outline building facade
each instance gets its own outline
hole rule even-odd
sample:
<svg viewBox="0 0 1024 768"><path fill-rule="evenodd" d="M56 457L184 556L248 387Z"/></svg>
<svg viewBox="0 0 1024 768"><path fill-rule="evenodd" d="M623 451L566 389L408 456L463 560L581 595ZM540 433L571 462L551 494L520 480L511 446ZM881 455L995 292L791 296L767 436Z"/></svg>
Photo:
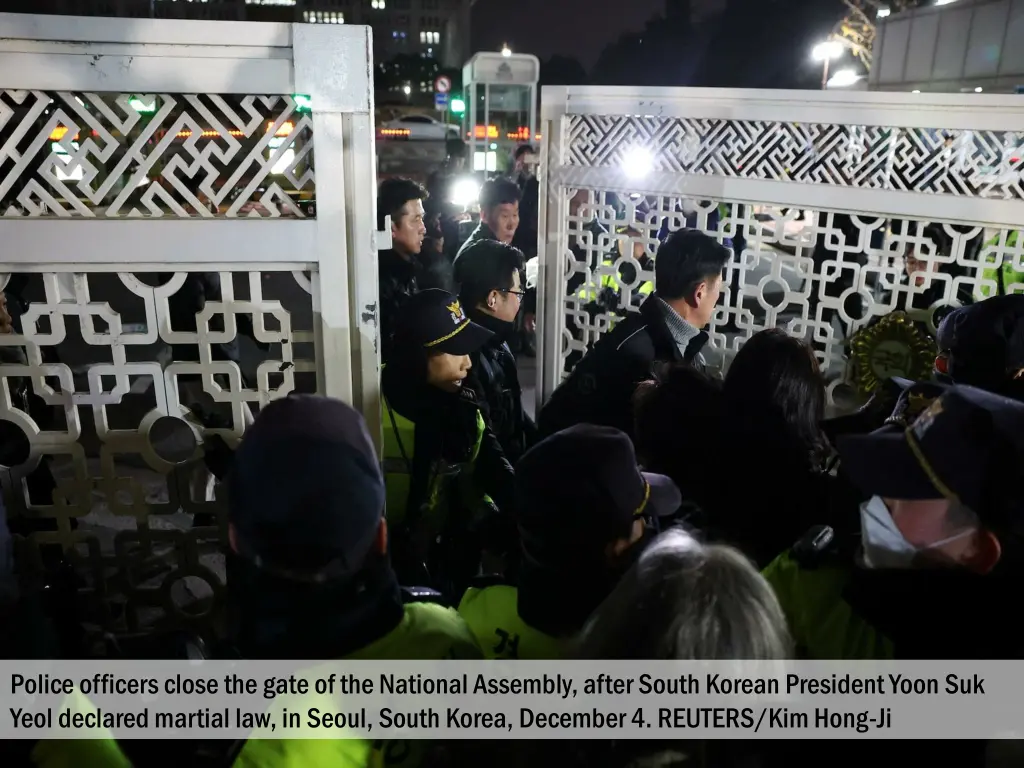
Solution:
<svg viewBox="0 0 1024 768"><path fill-rule="evenodd" d="M872 68L869 77L869 87L874 90L940 92L1024 93L1024 49L1016 44L1024 27L1024 0L962 0L956 3L923 7L880 20L874 45Z"/></svg>
<svg viewBox="0 0 1024 768"><path fill-rule="evenodd" d="M373 30L375 60L382 63L402 54L436 58L443 68L460 68L470 58L470 10L474 0L49 0L44 8L33 8L33 12L97 16L179 18L210 20L278 21L338 24L344 23L370 26Z"/></svg>

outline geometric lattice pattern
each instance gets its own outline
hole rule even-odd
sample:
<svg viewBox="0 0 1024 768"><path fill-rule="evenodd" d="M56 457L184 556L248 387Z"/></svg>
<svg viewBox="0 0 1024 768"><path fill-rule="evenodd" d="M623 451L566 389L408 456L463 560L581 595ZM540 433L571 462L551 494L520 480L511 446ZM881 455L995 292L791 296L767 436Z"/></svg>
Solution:
<svg viewBox="0 0 1024 768"><path fill-rule="evenodd" d="M235 446L260 406L294 391L316 390L312 298L314 274L252 271L210 273L53 273L1 276L18 333L0 335L0 424L16 426L29 440L31 457L14 472L1 473L13 528L27 538L21 560L42 567L50 548L62 549L75 567L78 604L85 624L104 631L128 632L204 621L219 604L223 593L224 505L202 460L205 447L215 435Z"/></svg>
<svg viewBox="0 0 1024 768"><path fill-rule="evenodd" d="M1022 175L1024 159L1024 132L954 130L689 118L667 118L614 115L575 115L565 118L567 134L565 165L592 168L623 166L634 147L641 146L651 154L655 171L693 174L965 196L979 196L1018 200L1024 198Z"/></svg>
<svg viewBox="0 0 1024 768"><path fill-rule="evenodd" d="M653 265L646 257L656 260L659 231L691 227L707 233L734 249L734 258L724 278L722 296L711 326L709 362L723 371L745 340L764 328L779 327L811 343L830 383L832 404L845 404L852 395L849 339L860 330L897 309L908 313L925 333L932 333L946 310L994 292L993 266L1009 262L1024 272L1024 237L1015 232L932 222L860 217L823 211L783 209L774 206L644 195L620 191L563 189L568 203L567 237L562 246L565 324L561 356L563 373L626 312L635 311L646 297L639 289L642 284L654 280ZM1024 284L1007 285L1008 292L1024 292Z"/></svg>
<svg viewBox="0 0 1024 768"><path fill-rule="evenodd" d="M0 216L116 217L192 217L263 218L306 215L298 201L315 195L312 122L291 96L246 96L82 93L0 90Z"/></svg>

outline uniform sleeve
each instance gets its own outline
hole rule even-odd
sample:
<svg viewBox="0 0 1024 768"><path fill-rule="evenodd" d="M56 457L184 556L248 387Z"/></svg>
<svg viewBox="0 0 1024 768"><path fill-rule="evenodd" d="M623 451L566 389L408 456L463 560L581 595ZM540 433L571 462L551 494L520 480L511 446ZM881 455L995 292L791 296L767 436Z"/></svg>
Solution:
<svg viewBox="0 0 1024 768"><path fill-rule="evenodd" d="M485 509L478 528L481 542L486 550L496 554L507 553L518 549L518 536L514 511L515 501L514 472L493 432L487 427L485 432L474 470L474 480L479 494L489 497L496 509Z"/></svg>
<svg viewBox="0 0 1024 768"><path fill-rule="evenodd" d="M515 497L513 468L507 459L497 438L489 426L486 426L474 470L474 480L480 493L490 497L503 515L511 515L514 510L514 501Z"/></svg>

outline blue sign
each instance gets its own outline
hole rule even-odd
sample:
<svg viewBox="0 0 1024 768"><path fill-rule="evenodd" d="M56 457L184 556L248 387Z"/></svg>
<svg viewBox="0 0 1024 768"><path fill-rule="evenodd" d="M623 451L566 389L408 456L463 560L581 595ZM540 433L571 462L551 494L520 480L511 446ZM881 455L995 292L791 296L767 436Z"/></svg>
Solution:
<svg viewBox="0 0 1024 768"><path fill-rule="evenodd" d="M449 97L448 93L435 93L435 108L440 111L444 111L448 109L449 101Z"/></svg>

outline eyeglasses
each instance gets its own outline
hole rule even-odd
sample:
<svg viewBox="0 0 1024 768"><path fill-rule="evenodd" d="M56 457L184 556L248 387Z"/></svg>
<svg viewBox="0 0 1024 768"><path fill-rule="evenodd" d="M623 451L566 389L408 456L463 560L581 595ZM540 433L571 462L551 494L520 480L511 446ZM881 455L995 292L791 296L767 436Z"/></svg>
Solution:
<svg viewBox="0 0 1024 768"><path fill-rule="evenodd" d="M510 289L499 289L500 292L511 295L516 296L521 302L525 295L525 291L518 291Z"/></svg>

